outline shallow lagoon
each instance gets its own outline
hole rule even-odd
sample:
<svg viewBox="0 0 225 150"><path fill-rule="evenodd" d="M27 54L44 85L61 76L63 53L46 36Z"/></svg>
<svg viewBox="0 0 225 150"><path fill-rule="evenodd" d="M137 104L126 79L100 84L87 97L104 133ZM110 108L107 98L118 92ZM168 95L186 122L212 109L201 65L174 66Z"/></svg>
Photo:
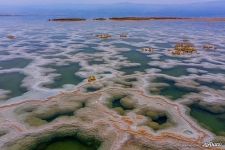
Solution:
<svg viewBox="0 0 225 150"><path fill-rule="evenodd" d="M75 137L64 137L62 138L54 138L52 139L48 142L39 144L36 148L32 149L35 150L97 150L100 144L93 140L94 141L82 141L78 139Z"/></svg>
<svg viewBox="0 0 225 150"><path fill-rule="evenodd" d="M186 87L180 87L174 84L177 83L174 80L168 79L161 77L154 79L153 82L158 83L163 83L167 84L167 85L159 87L159 90L157 91L151 91L151 88L150 91L153 95L154 94L164 96L165 96L172 100L176 100L183 97L184 96L191 93L197 93L198 91L197 89Z"/></svg>
<svg viewBox="0 0 225 150"><path fill-rule="evenodd" d="M46 66L47 68L51 68L57 71L54 72L58 74L58 75L59 76L55 77L54 82L49 84L45 84L44 87L51 88L61 88L63 85L68 84L73 84L75 85L81 83L84 78L81 77L77 75L74 74L81 69L80 65L77 63L71 63L67 65L58 66L50 65L51 66Z"/></svg>
<svg viewBox="0 0 225 150"><path fill-rule="evenodd" d="M24 80L25 76L26 75L16 72L11 72L13 73L8 73L0 74L0 89L6 90L10 92L9 93L5 95L7 96L6 99L8 99L14 97L19 96L25 93L26 91L27 93L27 89L23 87L22 86L22 81Z"/></svg>
<svg viewBox="0 0 225 150"><path fill-rule="evenodd" d="M220 82L225 78L225 64L224 60L225 54L224 44L225 32L221 32L224 28L224 22L218 22L209 23L205 22L167 22L153 21L137 22L113 22L109 21L102 23L96 21L92 21L71 23L65 23L48 22L47 18L36 17L5 17L1 19L0 30L6 35L0 39L0 67L0 89L12 91L7 96L6 100L14 97L23 96L29 89L38 90L36 86L43 77L39 71L43 70L49 72L44 77L53 82L41 82L49 91L61 88L64 92L63 85L68 84L77 85L85 81L85 78L77 75L76 73L83 69L83 75L86 76L93 74L100 68L100 74L106 72L113 76L114 71L120 76L136 74L136 71L140 72L147 76L152 75L157 78L163 74L169 76L179 78L187 78L200 84L197 88L207 87L219 90L224 91L224 82ZM164 96L171 100L175 100L187 96L192 92L197 93L196 89L192 89L175 86L172 81L161 80L160 82L169 84L153 94ZM194 54L186 57L170 56L168 49L172 48L176 43L184 39L188 39L198 47L198 54ZM202 43L211 43L219 46L217 50L208 52L202 49ZM206 115L219 124L212 131L216 133L219 131L224 130L215 115L204 113ZM107 33L112 35L112 39L103 40L95 38L98 33ZM201 117L195 117L203 113L198 107L193 108L192 116L201 122ZM141 52L141 47L153 47L155 51L151 54L146 54ZM31 84L24 84L28 87L22 87L25 77L29 77ZM17 36L16 40L10 40L6 38L7 34L11 34ZM197 80L204 76L208 78L209 82L201 82ZM122 33L128 33L128 38L122 39L118 36ZM93 92L96 90L90 87L86 92ZM48 74L58 74L58 76L51 78ZM161 69L158 71L154 71L146 72L150 69ZM198 71L189 72L189 68L193 68ZM73 62L66 65L62 65L65 61ZM14 73L6 72L16 68ZM17 72L27 72L26 76ZM152 55L158 55L158 59L150 56ZM136 67L130 64L137 63ZM60 65L55 65L56 62L62 64ZM151 84L155 81L144 83ZM26 55L26 59L16 59L25 57ZM32 66L33 70L27 66ZM142 80L142 76L137 75ZM141 84L140 89L144 88ZM211 123L203 122L210 125ZM0 92L0 96L4 95Z"/></svg>
<svg viewBox="0 0 225 150"><path fill-rule="evenodd" d="M202 108L197 104L193 104L190 106L191 112L190 110L190 115L198 121L203 127L208 129L218 135L225 135L225 113L213 113Z"/></svg>

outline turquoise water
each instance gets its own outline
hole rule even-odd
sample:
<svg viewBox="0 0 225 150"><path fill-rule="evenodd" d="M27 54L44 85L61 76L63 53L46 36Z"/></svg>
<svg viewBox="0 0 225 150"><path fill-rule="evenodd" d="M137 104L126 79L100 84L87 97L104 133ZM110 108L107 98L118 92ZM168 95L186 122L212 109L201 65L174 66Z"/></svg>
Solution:
<svg viewBox="0 0 225 150"><path fill-rule="evenodd" d="M187 70L187 68L183 66L174 66L176 67L168 68L157 68L156 66L156 68L161 70L160 73L165 74L171 76L178 77L186 75L186 76L190 74Z"/></svg>
<svg viewBox="0 0 225 150"><path fill-rule="evenodd" d="M27 66L31 61L32 60L20 58L14 58L16 59L12 59L3 61L0 62L0 69L4 69L19 68L23 68Z"/></svg>
<svg viewBox="0 0 225 150"><path fill-rule="evenodd" d="M23 87L22 86L22 81L24 80L25 76L25 75L20 73L14 72L10 73L8 73L0 74L0 89L7 90L10 92L10 93L6 95L7 97L7 99L22 95L23 94L28 91L27 90L27 89Z"/></svg>
<svg viewBox="0 0 225 150"><path fill-rule="evenodd" d="M195 81L201 85L201 86L205 86L216 90L224 90L225 88L225 83L218 82L214 81L207 81L209 82L205 81L197 80Z"/></svg>
<svg viewBox="0 0 225 150"><path fill-rule="evenodd" d="M207 110L200 107L199 106L198 104L191 104L193 105L189 106L191 110L190 115L197 120L200 124L200 125L209 130L218 135L222 135L225 136L225 113L213 113Z"/></svg>
<svg viewBox="0 0 225 150"><path fill-rule="evenodd" d="M157 95L164 96L171 100L175 103L193 93L197 95L201 92L205 92L203 87L208 87L213 89L211 94L215 94L223 100L225 72L225 45L224 41L225 37L225 22L178 22L174 21L166 22L157 21L131 22L114 22L110 21L102 22L95 21L77 22L48 22L49 17L34 16L32 17L21 16L19 17L1 17L0 30L0 94L1 102L18 97L23 101L23 95L31 89L34 91L42 89L42 92L54 92L55 89L66 91L66 88L62 89L65 84L71 84L75 86L79 84L84 84L88 76L95 75L103 80L106 84L103 86L108 86L107 81L114 81L115 78L123 78L127 83L120 83L120 86L130 90L135 87L143 91L146 87L150 87L156 83L164 83L168 84L167 86L157 87L157 91L148 89L150 95ZM218 135L224 135L225 129L224 113L213 113L201 108L197 105L190 105L191 110L190 114L201 126ZM39 145L36 150L93 150L98 149L99 144L83 141L73 137L66 138L57 138ZM184 37L197 46L198 53L186 56L172 56L168 50L174 47L176 42L182 41ZM108 104L110 108L124 116L128 110L135 109L135 106L129 106L129 101L121 101L121 97L114 97ZM62 113L56 113L43 119L50 122L62 116L72 116L74 112L64 112ZM214 52L208 52L202 49L202 43L211 43L219 46ZM105 40L96 38L96 34L105 33L112 35L112 38ZM160 124L167 122L169 118L166 115L152 120ZM150 47L155 48L153 52L148 54L140 52L143 47ZM82 92L95 92L102 88L88 87L87 87ZM17 36L15 40L6 39L8 34ZM187 87L187 83L193 83L200 83L192 88ZM118 36L122 33L128 33L128 38L122 38ZM176 85L178 79L186 81L180 86ZM148 76L156 79L151 81L145 80ZM58 76L51 79L51 74L58 74ZM133 86L132 82L141 81L137 85ZM103 77L106 73L109 76L105 81ZM135 75L135 78L128 78L127 75ZM194 69L198 72L191 72L190 68ZM207 81L201 81L201 78L207 78ZM3 94L6 89L9 93ZM140 71L143 75L136 74ZM153 69L159 69L162 71L156 71ZM77 74L79 71L83 76ZM132 66L135 63L139 65ZM111 76L115 76L112 80ZM83 106L87 105L83 102ZM48 83L45 81L52 81ZM112 84L118 86L119 84Z"/></svg>
<svg viewBox="0 0 225 150"><path fill-rule="evenodd" d="M137 48L135 49L131 49L131 50L126 52L122 52L121 55L123 55L126 59L127 57L127 60L133 63L138 63L138 66L124 66L119 69L119 71L121 71L125 73L126 74L134 74L136 71L141 72L145 72L145 70L150 68L150 66L148 64L151 60L152 59L145 54L138 51L139 50L141 50ZM126 48L125 46L124 48Z"/></svg>
<svg viewBox="0 0 225 150"><path fill-rule="evenodd" d="M34 150L97 150L100 145L99 142L93 140L89 141L82 141L78 139L75 137L63 137L61 138L54 138L52 139L48 142L42 143L37 146Z"/></svg>
<svg viewBox="0 0 225 150"><path fill-rule="evenodd" d="M61 88L63 85L68 84L74 84L74 85L78 84L83 81L84 78L81 77L77 75L74 74L81 69L80 65L77 63L69 63L71 64L60 66L53 66L55 65L46 66L46 68L51 68L57 70L54 72L60 75L56 77L55 76L54 82L50 84L45 84L44 87L51 88Z"/></svg>
<svg viewBox="0 0 225 150"><path fill-rule="evenodd" d="M151 90L150 88L150 92L153 94L165 96L172 100L176 100L183 97L184 96L191 93L197 93L198 91L198 90L193 88L185 87L176 86L175 84L176 82L170 79L162 78L164 77L159 77L152 81L156 83L165 83L169 85L166 86L158 87L159 90L157 91L151 91Z"/></svg>

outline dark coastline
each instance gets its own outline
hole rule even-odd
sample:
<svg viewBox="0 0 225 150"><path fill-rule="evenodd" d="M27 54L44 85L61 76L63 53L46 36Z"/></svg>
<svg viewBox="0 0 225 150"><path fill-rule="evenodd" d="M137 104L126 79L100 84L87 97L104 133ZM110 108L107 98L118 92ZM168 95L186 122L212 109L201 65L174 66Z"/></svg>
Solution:
<svg viewBox="0 0 225 150"><path fill-rule="evenodd" d="M114 17L110 18L95 18L90 20L101 21L105 21L109 20L114 21L164 21L194 21L217 22L224 22L225 20L225 18L189 18L173 17ZM55 18L53 19L49 19L49 21L60 22L70 22L85 21L89 19L79 18Z"/></svg>

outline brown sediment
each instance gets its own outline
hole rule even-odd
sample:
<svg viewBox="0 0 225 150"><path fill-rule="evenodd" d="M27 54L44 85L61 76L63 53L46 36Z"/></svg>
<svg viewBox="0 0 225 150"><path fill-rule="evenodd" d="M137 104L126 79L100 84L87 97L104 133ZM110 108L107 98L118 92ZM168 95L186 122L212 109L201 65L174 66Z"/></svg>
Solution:
<svg viewBox="0 0 225 150"><path fill-rule="evenodd" d="M108 19L106 18L94 18L93 20L100 21L104 21Z"/></svg>
<svg viewBox="0 0 225 150"><path fill-rule="evenodd" d="M53 21L62 22L68 22L81 21L86 21L86 19L82 18L58 18L54 19L49 19L49 21Z"/></svg>
<svg viewBox="0 0 225 150"><path fill-rule="evenodd" d="M8 35L7 38L12 40L16 39L16 36L12 35Z"/></svg>
<svg viewBox="0 0 225 150"><path fill-rule="evenodd" d="M112 17L114 18L109 18L110 20L117 21L136 21L151 20L171 20L184 19L188 19L186 18L172 17Z"/></svg>
<svg viewBox="0 0 225 150"><path fill-rule="evenodd" d="M211 22L224 22L225 20L225 18L191 18L175 17L112 17L114 18L109 18L110 20L117 21L148 21L148 20L152 21L156 20L157 22L157 20L161 21L165 20L166 21L196 21Z"/></svg>
<svg viewBox="0 0 225 150"><path fill-rule="evenodd" d="M108 20L115 21L158 21L184 21L203 22L224 22L225 20L225 18L191 18L175 17L114 17L110 18L95 18L91 20L100 21L104 21ZM67 22L80 21L84 21L88 19L82 18L55 18L53 19L49 19L49 21Z"/></svg>

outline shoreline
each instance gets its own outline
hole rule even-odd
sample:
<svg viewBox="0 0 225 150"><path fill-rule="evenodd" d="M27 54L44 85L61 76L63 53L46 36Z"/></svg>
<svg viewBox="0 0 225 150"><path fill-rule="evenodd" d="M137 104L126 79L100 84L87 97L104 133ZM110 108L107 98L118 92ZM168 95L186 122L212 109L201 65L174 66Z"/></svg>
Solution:
<svg viewBox="0 0 225 150"><path fill-rule="evenodd" d="M185 17L113 17L109 18L95 18L91 19L79 18L56 18L50 19L47 21L60 22L69 22L86 21L90 20L97 21L196 21L213 22L225 22L225 18L215 17L210 18L205 18Z"/></svg>

